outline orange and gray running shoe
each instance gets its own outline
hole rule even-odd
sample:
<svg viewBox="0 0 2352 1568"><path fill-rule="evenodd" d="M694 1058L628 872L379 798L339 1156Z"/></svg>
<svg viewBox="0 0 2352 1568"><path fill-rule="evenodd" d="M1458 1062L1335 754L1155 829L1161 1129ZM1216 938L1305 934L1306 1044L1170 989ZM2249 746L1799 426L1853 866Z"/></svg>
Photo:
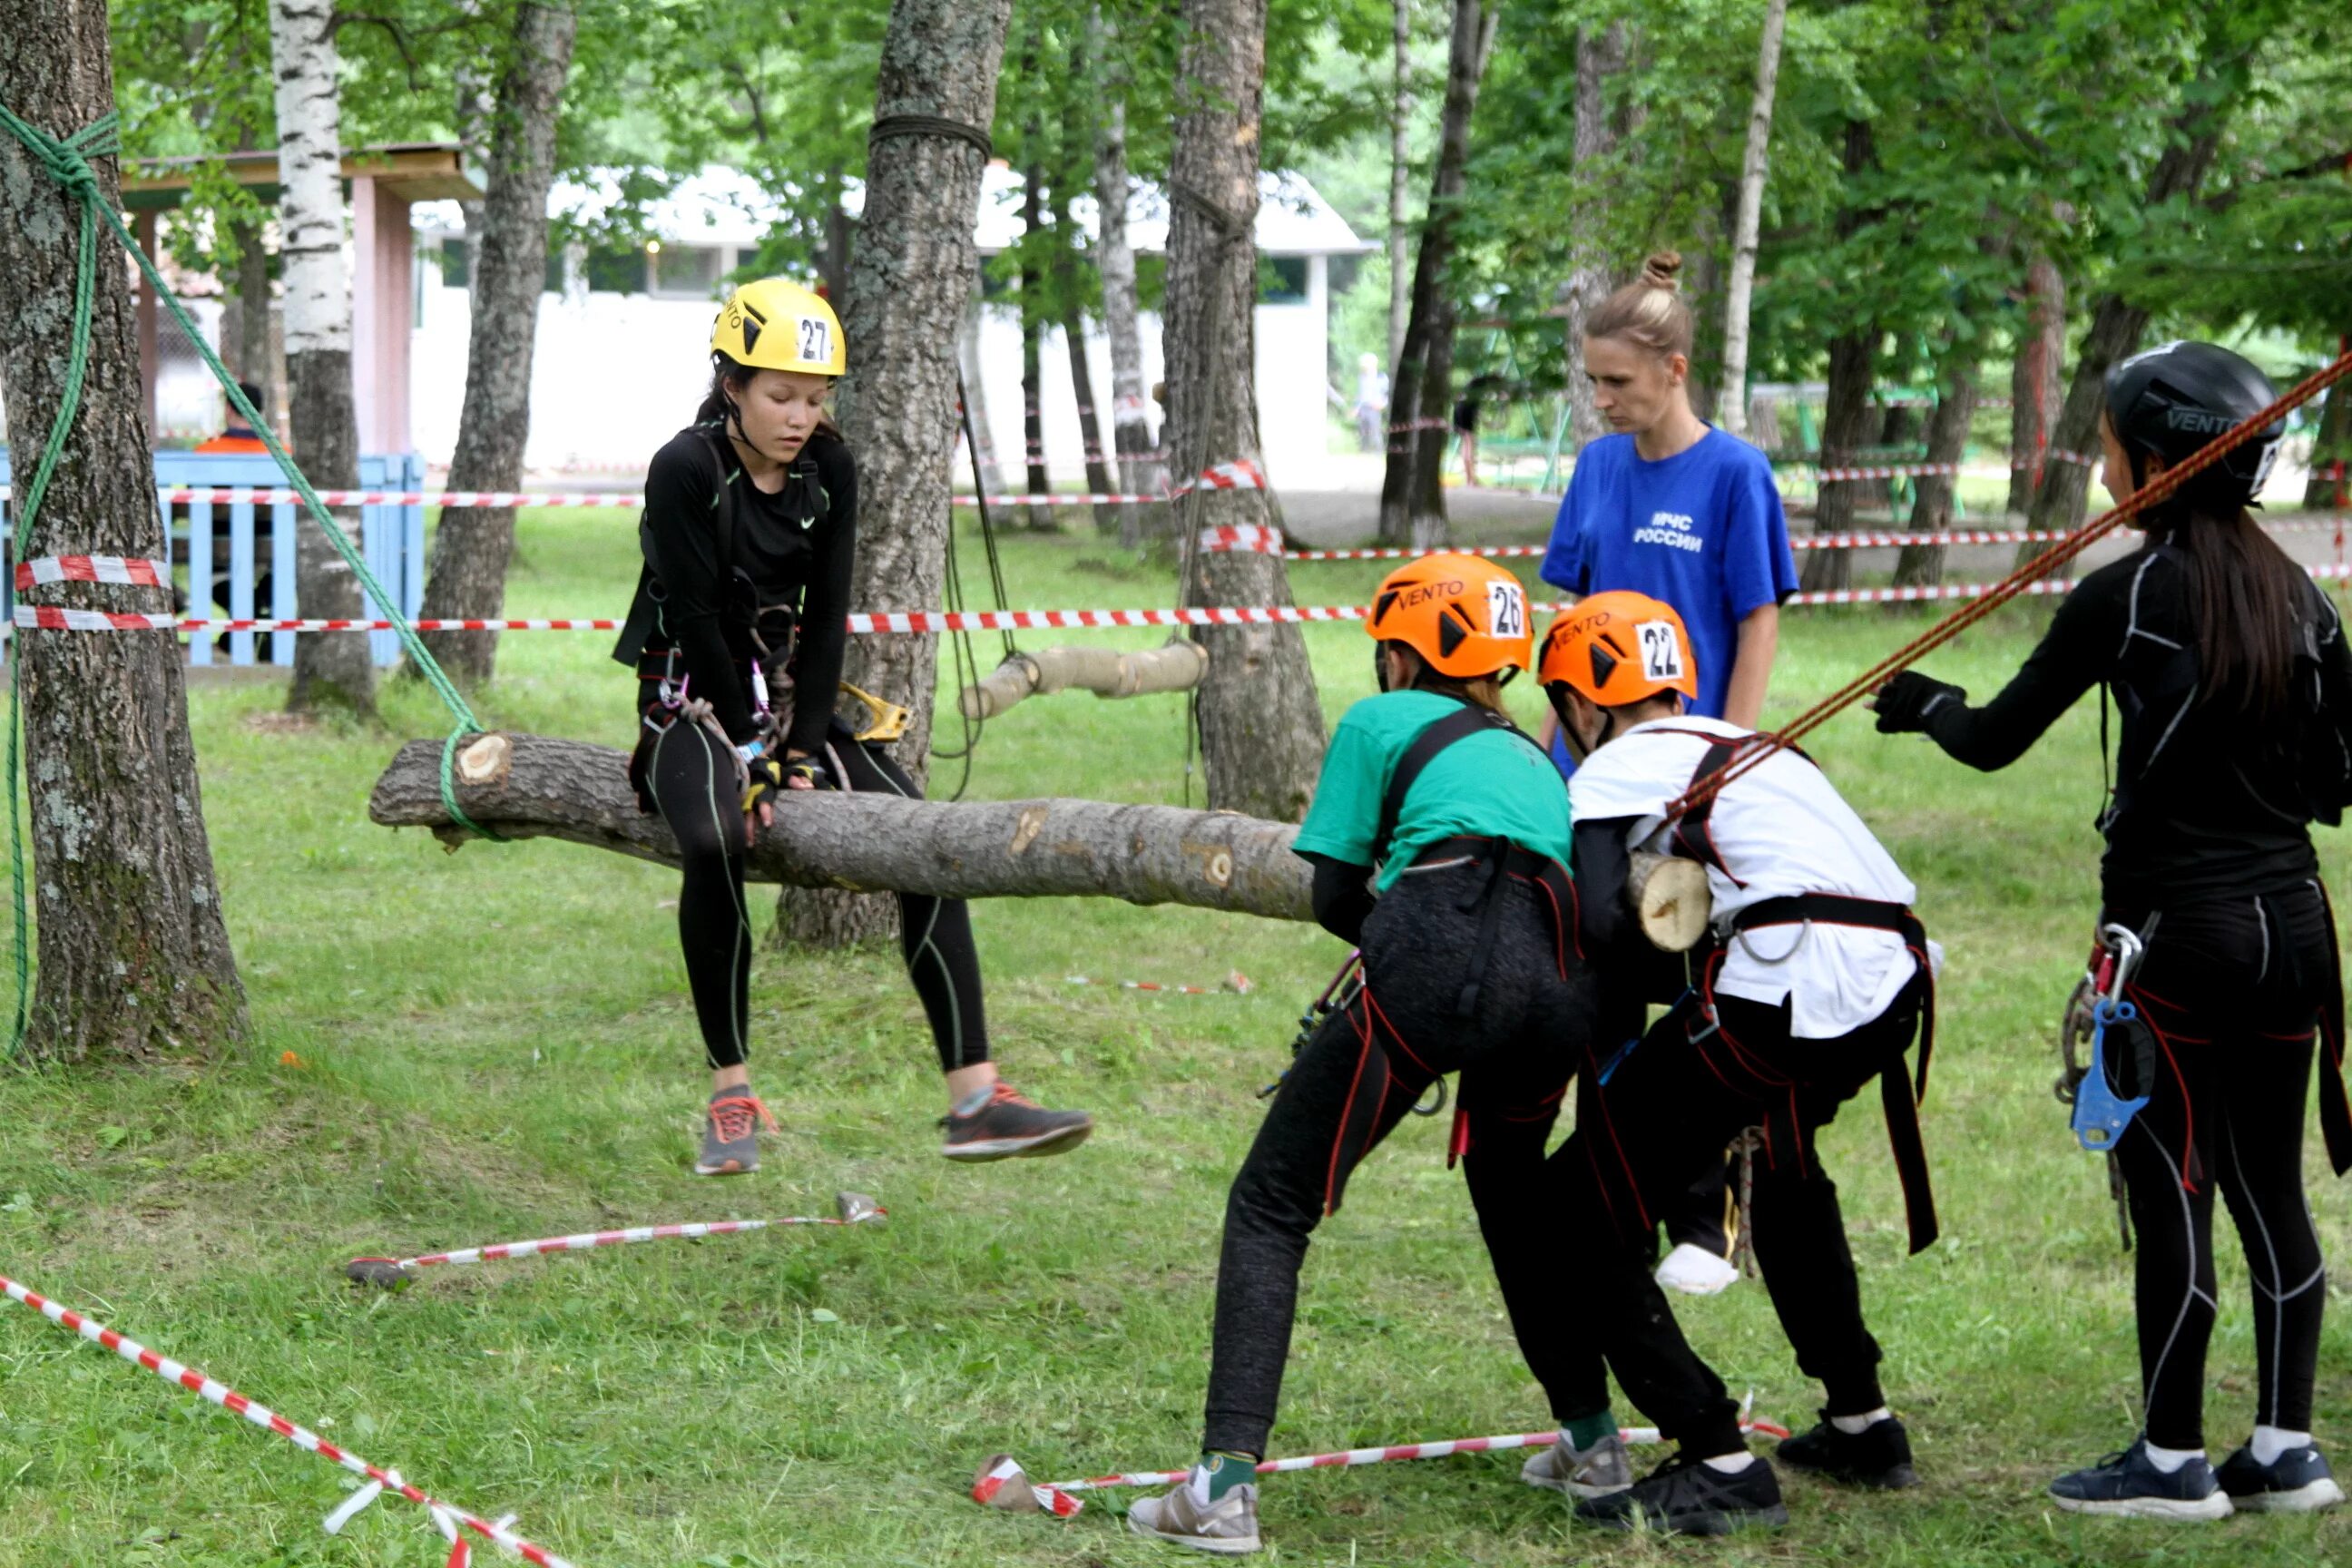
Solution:
<svg viewBox="0 0 2352 1568"><path fill-rule="evenodd" d="M1075 1148L1091 1135L1092 1116L1081 1111L1057 1111L1042 1109L1000 1080L992 1085L988 1098L969 1111L955 1110L940 1121L948 1132L940 1152L950 1160L971 1163L1057 1154Z"/></svg>
<svg viewBox="0 0 2352 1568"><path fill-rule="evenodd" d="M746 1088L716 1091L708 1105L701 1152L695 1167L696 1174L709 1176L750 1173L759 1167L758 1130L762 1123L772 1132L778 1124L762 1102Z"/></svg>

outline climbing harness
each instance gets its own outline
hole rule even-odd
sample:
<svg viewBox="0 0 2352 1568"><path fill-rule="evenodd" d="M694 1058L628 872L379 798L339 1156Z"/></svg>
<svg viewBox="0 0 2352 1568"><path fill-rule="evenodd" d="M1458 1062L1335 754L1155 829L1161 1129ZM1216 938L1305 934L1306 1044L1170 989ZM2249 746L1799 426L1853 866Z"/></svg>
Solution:
<svg viewBox="0 0 2352 1568"><path fill-rule="evenodd" d="M408 658L456 721L443 748L437 780L443 805L452 823L481 837L502 841L505 837L470 819L457 800L453 770L459 742L484 728L354 545L328 511L316 490L248 400L149 257L103 196L90 159L117 154L118 115L110 112L65 138L53 137L0 104L0 123L79 207L73 332L63 393L40 458L23 491L15 529L16 558L33 558L33 529L79 405L88 367L94 310L98 226L102 222L134 260L152 297L162 303L222 387L225 397L256 433L336 552L383 612ZM5 1057L20 1049L28 1022L30 978L29 923L25 911L21 804L17 781L21 729L21 670L12 661L6 756L17 1005Z"/></svg>
<svg viewBox="0 0 2352 1568"><path fill-rule="evenodd" d="M1298 1030L1290 1047L1293 1062L1306 1049L1327 1017L1352 1007L1361 996L1365 984L1360 950L1351 950L1332 979L1300 1016ZM1448 1102L1448 1091L1443 1076L1433 1082L1425 1099L1412 1106L1412 1114L1428 1117L1439 1114ZM1257 1090L1256 1098L1265 1100L1276 1093L1289 1076L1290 1068L1286 1067L1275 1080Z"/></svg>
<svg viewBox="0 0 2352 1568"><path fill-rule="evenodd" d="M2123 925L2111 923L2102 927L2096 965L2084 979L2093 994L2088 1008L2090 1060L2074 1088L2070 1125L2081 1147L2086 1152L2112 1154L2124 1131L2150 1100L2146 1091L2129 1099L2116 1091L2107 1050L2108 1032L2138 1021L2137 1008L2124 994L2145 951L2141 936ZM2128 1064L2134 1087L2146 1090L2152 1079L2152 1062ZM2139 1040L2143 1054L2147 1050L2144 1030Z"/></svg>

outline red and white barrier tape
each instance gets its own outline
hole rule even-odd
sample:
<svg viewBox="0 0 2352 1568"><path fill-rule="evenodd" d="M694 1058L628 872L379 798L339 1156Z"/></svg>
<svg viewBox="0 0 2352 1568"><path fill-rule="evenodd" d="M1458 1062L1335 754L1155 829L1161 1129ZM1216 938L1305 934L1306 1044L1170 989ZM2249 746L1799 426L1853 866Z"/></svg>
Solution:
<svg viewBox="0 0 2352 1568"><path fill-rule="evenodd" d="M16 628L86 631L160 630L207 635L255 632L365 632L395 630L400 623L387 619L194 618L167 614L135 614L18 605L14 607L14 625ZM422 619L405 623L420 632L496 630L609 631L621 628L620 619Z"/></svg>
<svg viewBox="0 0 2352 1568"><path fill-rule="evenodd" d="M1169 984L1130 980L1106 980L1079 975L1067 976L1066 983L1074 985L1104 987L1141 992L1192 995L1209 994L1248 994L1254 992L1255 984L1244 974L1234 970L1221 984L1214 985Z"/></svg>
<svg viewBox="0 0 2352 1568"><path fill-rule="evenodd" d="M1084 1501L1072 1494L1088 1490L1179 1484L1189 1479L1189 1469L1119 1473L1046 1484L1030 1483L1018 1461L1006 1455L989 1466L976 1480L971 1496L984 1506L1001 1506L995 1500L1009 1488L1025 1487L1033 1496L1037 1510L1066 1520L1082 1511ZM1549 1447L1559 1440L1556 1431L1437 1441L1271 1459L1257 1464L1254 1470L1260 1475L1443 1458L1456 1455ZM1655 1427L1621 1428L1620 1437L1630 1446L1654 1445L1663 1440ZM1741 1430L1786 1439L1788 1429L1771 1422L1743 1420Z"/></svg>
<svg viewBox="0 0 2352 1568"><path fill-rule="evenodd" d="M42 557L18 563L15 569L15 584L19 593L38 585L69 582L85 582L156 587L170 586L172 567L167 561L105 555L80 556Z"/></svg>
<svg viewBox="0 0 2352 1568"><path fill-rule="evenodd" d="M1244 524L1204 527L1199 532L1199 549L1210 552L1252 552L1270 554L1286 554L1284 535L1279 529L1269 525Z"/></svg>
<svg viewBox="0 0 2352 1568"><path fill-rule="evenodd" d="M373 1258L354 1259L354 1264L383 1264L401 1272L435 1266L470 1264L668 1239L685 1239L793 1226L852 1226L887 1218L887 1210L866 1194L845 1192L836 1194L836 1216L795 1216L769 1219L659 1225L488 1245L395 1259Z"/></svg>
<svg viewBox="0 0 2352 1568"><path fill-rule="evenodd" d="M541 1568L572 1568L564 1559L513 1532L503 1523L484 1520L441 1501L403 1479L396 1471L383 1469L340 1447L196 1370L163 1357L101 1324L66 1309L11 1279L0 1276L0 1288L9 1299L131 1362L366 1479L377 1491L362 1489L328 1517L335 1531L379 1491L386 1489L427 1510L446 1534L460 1524ZM449 1561L457 1568L464 1568L466 1554L454 1551Z"/></svg>

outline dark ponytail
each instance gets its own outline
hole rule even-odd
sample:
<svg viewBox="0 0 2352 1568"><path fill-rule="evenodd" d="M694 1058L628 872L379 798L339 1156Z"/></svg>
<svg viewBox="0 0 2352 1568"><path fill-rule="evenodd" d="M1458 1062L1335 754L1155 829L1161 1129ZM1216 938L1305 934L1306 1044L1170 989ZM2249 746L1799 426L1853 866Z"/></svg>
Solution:
<svg viewBox="0 0 2352 1568"><path fill-rule="evenodd" d="M2202 701L2219 701L2263 720L2280 717L2290 708L2296 626L2308 576L2242 506L2230 511L2198 508L2169 531L2168 539L2185 563L2190 612L2197 626Z"/></svg>

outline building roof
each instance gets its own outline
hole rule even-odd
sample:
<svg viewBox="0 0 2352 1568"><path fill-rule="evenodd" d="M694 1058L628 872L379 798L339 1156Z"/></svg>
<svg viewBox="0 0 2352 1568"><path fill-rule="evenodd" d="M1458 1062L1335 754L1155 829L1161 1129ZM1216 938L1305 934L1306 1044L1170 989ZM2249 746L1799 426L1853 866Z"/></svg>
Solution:
<svg viewBox="0 0 2352 1568"><path fill-rule="evenodd" d="M758 245L786 209L749 175L730 166L711 164L683 179L667 195L647 205L646 227L664 243L749 247ZM1270 170L1260 174L1261 202L1255 225L1259 251L1284 255L1359 255L1377 247L1361 240L1302 174ZM974 235L981 254L993 255L1011 247L1023 234L1021 176L999 162L985 169ZM618 173L599 171L577 180L559 181L550 192L549 216L593 222L623 204L624 192ZM1158 185L1137 180L1129 207L1129 242L1139 252L1164 251L1169 229L1168 199ZM456 203L421 205L414 215L419 232L463 233L464 223ZM1090 241L1095 237L1097 208L1090 195L1073 204L1073 214ZM852 181L843 204L854 216L862 210L863 187Z"/></svg>
<svg viewBox="0 0 2352 1568"><path fill-rule="evenodd" d="M371 176L385 190L412 203L436 201L478 200L484 193L473 173L465 168L457 143L421 142L387 144L343 151L341 154L341 177ZM124 206L133 211L176 208L186 195L199 168L218 161L235 181L267 204L277 201L280 189L278 151L268 149L199 157L155 158L125 162L121 182Z"/></svg>

